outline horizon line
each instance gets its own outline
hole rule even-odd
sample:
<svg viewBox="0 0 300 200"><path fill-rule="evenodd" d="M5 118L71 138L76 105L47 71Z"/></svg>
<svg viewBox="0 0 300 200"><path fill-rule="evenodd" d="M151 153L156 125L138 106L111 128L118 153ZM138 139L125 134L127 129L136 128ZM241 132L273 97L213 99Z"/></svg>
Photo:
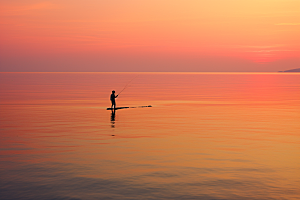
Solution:
<svg viewBox="0 0 300 200"><path fill-rule="evenodd" d="M63 72L57 71L44 71L46 72L40 71L34 71L30 72L26 71L15 71L17 72L11 71L0 71L0 73L172 73L176 74L179 73L184 74L184 73L188 74L193 73L291 73L291 72L279 71L264 72L254 71L250 71L248 72L244 71L238 72L240 71L229 71L231 72L226 71L222 72L223 71L216 72L210 71L212 72L206 71L208 72L192 72L194 71L186 72L175 72L169 71L163 72L157 71L159 72L138 72L140 71L132 72L121 72L123 71L117 72L100 72L102 71L97 72L89 71L91 72L81 71L61 71ZM293 73L298 73L296 72L292 72Z"/></svg>

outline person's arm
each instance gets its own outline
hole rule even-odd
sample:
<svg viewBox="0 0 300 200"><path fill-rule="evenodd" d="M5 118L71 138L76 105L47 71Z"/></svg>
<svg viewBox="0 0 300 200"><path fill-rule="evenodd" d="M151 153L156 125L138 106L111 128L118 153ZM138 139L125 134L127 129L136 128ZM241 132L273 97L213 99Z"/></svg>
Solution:
<svg viewBox="0 0 300 200"><path fill-rule="evenodd" d="M117 98L119 96L117 95L114 97Z"/></svg>

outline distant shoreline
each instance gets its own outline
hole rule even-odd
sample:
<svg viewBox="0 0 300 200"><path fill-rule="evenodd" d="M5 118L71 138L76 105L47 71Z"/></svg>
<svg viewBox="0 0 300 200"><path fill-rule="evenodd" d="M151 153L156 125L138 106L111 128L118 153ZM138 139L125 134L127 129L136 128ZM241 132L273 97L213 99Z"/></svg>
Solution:
<svg viewBox="0 0 300 200"><path fill-rule="evenodd" d="M296 68L298 69L294 69L282 71L277 71L280 72L300 72L300 68Z"/></svg>

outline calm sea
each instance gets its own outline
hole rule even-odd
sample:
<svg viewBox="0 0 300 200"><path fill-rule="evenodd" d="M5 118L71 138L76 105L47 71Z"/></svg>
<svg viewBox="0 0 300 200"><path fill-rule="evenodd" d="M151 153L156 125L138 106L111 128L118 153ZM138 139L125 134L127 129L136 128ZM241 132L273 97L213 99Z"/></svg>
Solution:
<svg viewBox="0 0 300 200"><path fill-rule="evenodd" d="M0 200L17 199L83 199L173 199L228 200L300 199L300 73L295 73L0 73ZM127 86L117 99L117 106L137 107L119 110L114 113L106 109L110 104L109 96L113 89L118 93ZM153 107L138 107L149 105Z"/></svg>

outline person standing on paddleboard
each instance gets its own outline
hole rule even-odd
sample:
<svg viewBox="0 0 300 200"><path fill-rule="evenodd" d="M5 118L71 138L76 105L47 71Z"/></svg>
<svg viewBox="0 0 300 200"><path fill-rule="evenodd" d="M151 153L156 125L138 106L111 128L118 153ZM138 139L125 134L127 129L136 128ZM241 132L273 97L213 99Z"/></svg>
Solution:
<svg viewBox="0 0 300 200"><path fill-rule="evenodd" d="M117 94L115 97L115 91L113 90L111 95L110 96L111 104L112 102L111 108L112 108L116 109L116 105L115 98L119 97L118 96Z"/></svg>

